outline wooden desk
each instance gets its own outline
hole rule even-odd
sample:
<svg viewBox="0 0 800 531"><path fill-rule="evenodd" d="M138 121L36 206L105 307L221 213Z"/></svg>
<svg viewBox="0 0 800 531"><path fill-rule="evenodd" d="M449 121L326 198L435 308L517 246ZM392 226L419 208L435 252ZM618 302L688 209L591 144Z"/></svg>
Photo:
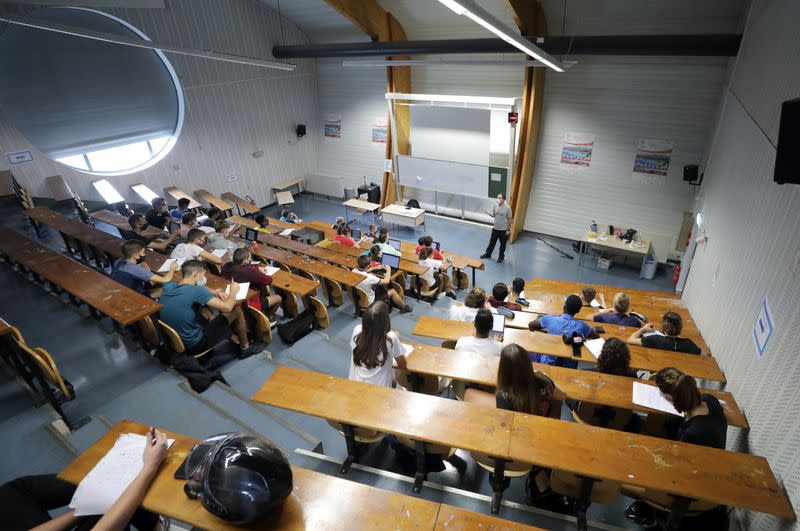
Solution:
<svg viewBox="0 0 800 531"><path fill-rule="evenodd" d="M315 275L333 280L343 285L350 287L355 287L363 280L363 276L340 267L334 266L315 260L309 259L279 248L267 246L259 246L258 250L250 249L253 253L262 257Z"/></svg>
<svg viewBox="0 0 800 531"><path fill-rule="evenodd" d="M381 204L372 203L358 199L350 199L342 203L344 208L346 223L349 223L348 212L348 208L370 212L373 214L373 222L377 224L377 211L381 208Z"/></svg>
<svg viewBox="0 0 800 531"><path fill-rule="evenodd" d="M645 278L645 266L649 258L655 260L652 245L649 240L644 240L640 242L632 242L628 244L613 236L603 235L596 238L591 238L584 236L579 243L581 251L578 258L578 268L582 265L584 255L589 246L603 249L614 254L619 254L632 255L638 259L642 260L640 272L640 278ZM605 240L601 239L606 236Z"/></svg>
<svg viewBox="0 0 800 531"><path fill-rule="evenodd" d="M410 208L403 205L391 204L381 209L381 214L385 223L390 223L415 229L417 226L425 224L425 210L420 208Z"/></svg>
<svg viewBox="0 0 800 531"><path fill-rule="evenodd" d="M11 327L4 319L0 318L0 336L7 334L11 332Z"/></svg>
<svg viewBox="0 0 800 531"><path fill-rule="evenodd" d="M176 187L173 186L164 188L165 192L176 200L183 198L189 199L190 203L188 208L191 209L200 208L201 204L198 202L191 196Z"/></svg>
<svg viewBox="0 0 800 531"><path fill-rule="evenodd" d="M273 191L283 191L288 190L294 186L298 186L298 193L302 193L302 187L305 181L305 178L297 178L289 180L276 184L271 187Z"/></svg>
<svg viewBox="0 0 800 531"><path fill-rule="evenodd" d="M570 398L629 410L651 413L655 411L651 409L634 404L632 400L632 385L634 381L653 386L651 382L593 372L533 363L534 369L549 376ZM496 387L499 356L468 352L461 352L440 347L411 343L415 350L406 357L408 370L420 374L445 377L491 387ZM701 388L701 393L711 394L720 400L729 425L748 429L748 423L731 393Z"/></svg>
<svg viewBox="0 0 800 531"><path fill-rule="evenodd" d="M211 205L223 211L223 212L232 211L233 205L229 204L219 197L203 189L194 190L194 194Z"/></svg>
<svg viewBox="0 0 800 531"><path fill-rule="evenodd" d="M437 531L473 531L477 530L496 531L524 531L522 530L535 531L538 529L495 517L462 509L444 504L441 504L438 514L435 529Z"/></svg>
<svg viewBox="0 0 800 531"><path fill-rule="evenodd" d="M334 242L330 242L326 243L322 242L318 245L327 249L356 258L362 254L365 250L358 247L352 247ZM413 275L423 275L429 268L421 265L415 260L409 260L401 258L399 265L399 269L407 272ZM442 269L446 269L444 265Z"/></svg>
<svg viewBox="0 0 800 531"><path fill-rule="evenodd" d="M680 294L672 292L666 292L626 288L616 286L602 285L595 285L590 283L586 283L539 278L534 278L525 283L525 290L533 292L558 293L579 293L582 287L586 285L591 285L600 290L613 293L621 291L626 293L632 298L642 299L645 298L652 298L658 300L670 301L683 307L683 303Z"/></svg>
<svg viewBox="0 0 800 531"><path fill-rule="evenodd" d="M246 214L257 214L261 211L259 208L248 201L235 194L231 192L224 192L221 197L230 201L234 203L241 214L242 211Z"/></svg>
<svg viewBox="0 0 800 531"><path fill-rule="evenodd" d="M476 269L485 270L485 264L482 259L463 256L461 255L454 254L448 251L441 251L446 257L450 257L452 260L452 267L457 270L462 270L468 267L472 269L472 283L473 287L476 286ZM410 242L401 241L401 252L405 253L408 252L416 254L416 245Z"/></svg>
<svg viewBox="0 0 800 531"><path fill-rule="evenodd" d="M107 316L123 326L128 326L159 311L162 306L151 298L125 287L102 274L17 233L4 227L0 227L0 252L8 257L10 261L17 263L88 305L92 310Z"/></svg>
<svg viewBox="0 0 800 531"><path fill-rule="evenodd" d="M94 219L113 226L117 228L122 236L125 237L125 232L123 231L134 232L128 222L128 218L118 213L107 210L99 210L88 214ZM143 234L146 237L154 239L160 237L165 238L170 235L166 232L153 227L148 227Z"/></svg>
<svg viewBox="0 0 800 531"><path fill-rule="evenodd" d="M261 229L260 225L252 219L240 216L231 216L226 219L228 222L237 224L243 227L251 228L256 229ZM283 228L274 225L270 223L266 229L271 234L276 234L282 231ZM240 234L245 234L242 230Z"/></svg>
<svg viewBox="0 0 800 531"><path fill-rule="evenodd" d="M713 357L694 355L641 347L630 345L631 367L655 372L665 367L674 367L694 377L708 380L724 382L726 378ZM526 351L570 359L581 362L596 364L597 360L586 348L582 349L582 358L572 357L572 347L563 343L562 337L558 335L512 329L506 328L503 345L515 343L523 347ZM444 340L456 340L464 336L472 335L474 328L472 323L436 318L422 315L412 331L414 335Z"/></svg>

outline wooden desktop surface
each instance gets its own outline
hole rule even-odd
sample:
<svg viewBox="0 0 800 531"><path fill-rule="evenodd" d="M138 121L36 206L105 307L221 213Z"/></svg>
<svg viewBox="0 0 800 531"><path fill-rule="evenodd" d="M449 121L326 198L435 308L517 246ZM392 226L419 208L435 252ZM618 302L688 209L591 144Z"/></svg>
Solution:
<svg viewBox="0 0 800 531"><path fill-rule="evenodd" d="M107 210L99 210L89 214L92 218L116 227L121 231L133 231L126 217L118 213ZM169 234L162 230L152 227L148 227L143 234L146 237L160 237L165 238L169 236Z"/></svg>
<svg viewBox="0 0 800 531"><path fill-rule="evenodd" d="M305 179L301 178L297 178L291 180L285 181L272 186L272 190L284 190L289 188L295 185L299 185L305 182Z"/></svg>
<svg viewBox="0 0 800 531"><path fill-rule="evenodd" d="M614 376L591 371L577 370L537 363L533 363L534 369L547 375L572 399L648 413L656 411L632 402L632 384L637 381L652 386L652 382L619 376ZM458 380L496 388L499 357L491 355L469 352L462 352L434 346L411 343L414 349L406 358L408 370L415 373L452 378ZM731 393L701 388L701 393L711 394L720 400L729 425L748 429L748 423Z"/></svg>
<svg viewBox="0 0 800 531"><path fill-rule="evenodd" d="M159 311L162 306L152 299L118 283L106 276L10 229L0 226L0 252L7 255L17 262L53 283L98 311L124 326L130 325Z"/></svg>
<svg viewBox="0 0 800 531"><path fill-rule="evenodd" d="M324 248L334 252L356 258L362 254L365 250L358 247L353 247L334 242L329 242L326 244L321 243L319 246L324 246ZM422 275L430 268L420 265L415 259L414 261L406 260L401 258L399 265L399 269L407 272L413 275Z"/></svg>
<svg viewBox="0 0 800 531"><path fill-rule="evenodd" d="M441 251L446 257L450 257L453 261L452 266L457 269L464 269L468 267L483 270L485 269L485 264L482 259L469 257L455 254L445 249ZM416 244L409 242L401 241L401 252L406 253L412 253L416 256ZM444 243L440 244L444 247Z"/></svg>
<svg viewBox="0 0 800 531"><path fill-rule="evenodd" d="M598 291L602 290L614 293L622 291L628 294L632 297L644 298L649 297L657 300L664 299L672 301L679 305L682 305L681 295L673 292L666 292L650 290L633 289L607 285L597 285L589 283L584 283L572 281L565 281L535 277L525 283L525 289L534 292L538 291L560 293L579 293L582 287L589 285L595 287Z"/></svg>
<svg viewBox="0 0 800 531"><path fill-rule="evenodd" d="M585 236L580 240L593 246L602 247L624 252L646 256L650 253L652 247L650 240L643 240L636 242L626 243L620 239L606 234L593 238ZM601 239L605 237L607 239Z"/></svg>
<svg viewBox="0 0 800 531"><path fill-rule="evenodd" d="M381 208L381 205L358 199L350 199L342 203L345 207L349 207L363 210L372 212Z"/></svg>
<svg viewBox="0 0 800 531"><path fill-rule="evenodd" d="M236 204L239 208L243 210L249 214L257 214L261 211L259 208L248 201L235 194L231 192L225 192L221 194L222 198L230 201Z"/></svg>
<svg viewBox="0 0 800 531"><path fill-rule="evenodd" d="M202 205L198 202L191 196L180 189L174 186L172 187L165 187L164 190L165 192L176 200L183 198L189 199L190 203L188 208L192 209L201 207Z"/></svg>
<svg viewBox="0 0 800 531"><path fill-rule="evenodd" d="M203 189L194 190L194 194L207 202L212 206L218 208L224 212L233 208L233 205L229 204L219 197Z"/></svg>
<svg viewBox="0 0 800 531"><path fill-rule="evenodd" d="M279 263L285 264L289 267L297 269L332 280L349 287L354 287L363 281L363 276L340 267L324 263L317 260L310 259L279 248L265 245L259 246L257 250L251 248L251 252L269 260L273 260Z"/></svg>
<svg viewBox="0 0 800 531"><path fill-rule="evenodd" d="M631 364L632 368L656 371L666 367L675 367L694 377L724 382L726 378L713 357L692 355L630 345ZM572 347L563 343L561 335L559 335L505 328L503 345L516 343L529 352L551 355L596 364L597 360L586 348L582 348L582 357L576 358L572 356ZM473 335L474 331L473 323L461 322L421 315L412 331L414 335L444 340L457 340L461 337Z"/></svg>

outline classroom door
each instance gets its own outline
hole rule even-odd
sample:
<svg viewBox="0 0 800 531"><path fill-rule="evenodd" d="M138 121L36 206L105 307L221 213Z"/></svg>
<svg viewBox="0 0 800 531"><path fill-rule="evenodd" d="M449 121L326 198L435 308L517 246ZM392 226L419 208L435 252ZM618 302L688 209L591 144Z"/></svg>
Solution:
<svg viewBox="0 0 800 531"><path fill-rule="evenodd" d="M493 198L502 193L502 194L507 195L507 177L508 173L507 168L495 167L489 167L488 184L488 196Z"/></svg>

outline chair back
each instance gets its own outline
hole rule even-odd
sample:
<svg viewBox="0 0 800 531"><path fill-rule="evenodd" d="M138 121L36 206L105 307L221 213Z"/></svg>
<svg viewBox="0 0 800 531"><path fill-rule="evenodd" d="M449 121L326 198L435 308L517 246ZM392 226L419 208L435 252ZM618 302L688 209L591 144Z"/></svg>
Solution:
<svg viewBox="0 0 800 531"><path fill-rule="evenodd" d="M354 434L356 442L368 444L378 442L385 437L384 433L372 429L359 427L353 427ZM327 423L343 436L344 436L344 429L341 423L332 420L326 419Z"/></svg>
<svg viewBox="0 0 800 531"><path fill-rule="evenodd" d="M577 417L585 424L617 430L623 429L630 421L633 414L632 411L588 402L581 402L578 407L576 413Z"/></svg>
<svg viewBox="0 0 800 531"><path fill-rule="evenodd" d="M571 473L558 470L553 470L550 477L550 486L553 491L561 495L574 499L579 499L581 495L582 477ZM621 483L607 480L598 480L593 483L590 498L591 503L609 504L619 498Z"/></svg>
<svg viewBox="0 0 800 531"><path fill-rule="evenodd" d="M254 322L255 333L259 340L266 343L270 343L272 340L272 335L269 318L264 313L257 309L247 306L247 310Z"/></svg>
<svg viewBox="0 0 800 531"><path fill-rule="evenodd" d="M316 325L321 329L329 328L329 317L327 308L323 302L315 296L308 296L307 300L310 304L314 312Z"/></svg>
<svg viewBox="0 0 800 531"><path fill-rule="evenodd" d="M437 395L441 393L438 376L424 375L417 374L412 377L408 370L394 369L394 373L395 379L399 385L411 391L429 395ZM416 387L412 383L412 378L418 380Z"/></svg>
<svg viewBox="0 0 800 531"><path fill-rule="evenodd" d="M170 349L177 353L182 353L186 350L183 342L179 334L170 326L161 320L159 318L158 322L159 326L164 334L170 347Z"/></svg>
<svg viewBox="0 0 800 531"><path fill-rule="evenodd" d="M66 384L55 362L47 351L42 348L32 348L26 344L20 331L16 327L12 327L12 337L21 353L31 359L36 365L44 379L56 387L61 390L66 400L72 400L74 397L74 393L71 387Z"/></svg>
<svg viewBox="0 0 800 531"><path fill-rule="evenodd" d="M321 278L324 287L324 291L327 297L329 297L329 303L334 306L339 306L344 303L343 296L343 291L341 285L336 281L325 278Z"/></svg>
<svg viewBox="0 0 800 531"><path fill-rule="evenodd" d="M455 349L455 348L457 341L455 340L443 340L441 344L442 349L443 348L450 349Z"/></svg>
<svg viewBox="0 0 800 531"><path fill-rule="evenodd" d="M469 278L468 274L464 271L458 270L453 270L452 275L453 283L456 288L461 290L469 288Z"/></svg>
<svg viewBox="0 0 800 531"><path fill-rule="evenodd" d="M671 512L675 499L672 495L666 493L649 489L645 489L644 495L642 497L643 501L659 510L667 512ZM713 502L698 500L694 500L690 502L687 512L687 516L693 516L716 508L720 505Z"/></svg>

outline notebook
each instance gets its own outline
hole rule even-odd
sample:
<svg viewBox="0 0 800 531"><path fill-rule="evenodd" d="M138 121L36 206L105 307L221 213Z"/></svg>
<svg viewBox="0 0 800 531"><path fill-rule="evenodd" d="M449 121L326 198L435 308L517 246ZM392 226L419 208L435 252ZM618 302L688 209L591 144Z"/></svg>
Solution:
<svg viewBox="0 0 800 531"><path fill-rule="evenodd" d="M672 404L664 397L656 386L644 384L639 382L633 382L632 400L634 404L646 407L674 415L683 417L685 415L677 411Z"/></svg>
<svg viewBox="0 0 800 531"><path fill-rule="evenodd" d="M250 283L248 281L243 283L238 283L239 289L236 295L236 300L245 300L248 292ZM225 293L228 294L230 293L230 284L226 288Z"/></svg>
<svg viewBox="0 0 800 531"><path fill-rule="evenodd" d="M159 273L164 273L169 271L172 263L177 262L179 269L185 260L184 258L173 259L171 258L164 261L162 265L157 271Z"/></svg>

